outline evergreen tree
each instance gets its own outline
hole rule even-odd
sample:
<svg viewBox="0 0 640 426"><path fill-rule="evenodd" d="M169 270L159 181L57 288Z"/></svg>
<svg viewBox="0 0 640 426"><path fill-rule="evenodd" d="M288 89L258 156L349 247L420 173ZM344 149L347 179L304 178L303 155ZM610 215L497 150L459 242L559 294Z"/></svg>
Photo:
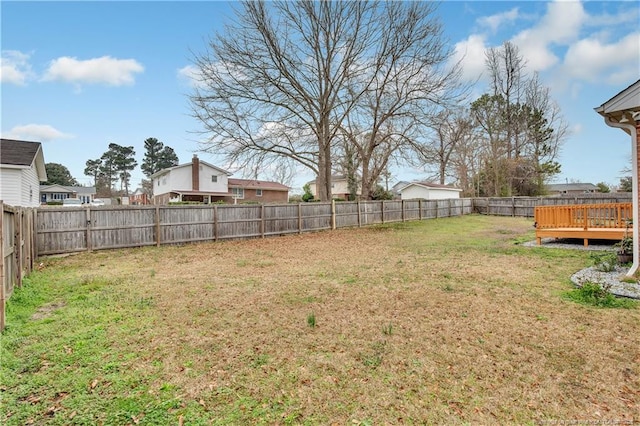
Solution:
<svg viewBox="0 0 640 426"><path fill-rule="evenodd" d="M172 167L178 164L178 158L174 150L170 147L166 146L155 138L149 138L144 141L145 152L141 168L145 176L149 177L158 171L167 168Z"/></svg>
<svg viewBox="0 0 640 426"><path fill-rule="evenodd" d="M67 167L61 164L57 163L46 163L45 167L47 175L47 181L42 184L45 185L53 185L55 184L65 186L78 186L78 182L71 174Z"/></svg>

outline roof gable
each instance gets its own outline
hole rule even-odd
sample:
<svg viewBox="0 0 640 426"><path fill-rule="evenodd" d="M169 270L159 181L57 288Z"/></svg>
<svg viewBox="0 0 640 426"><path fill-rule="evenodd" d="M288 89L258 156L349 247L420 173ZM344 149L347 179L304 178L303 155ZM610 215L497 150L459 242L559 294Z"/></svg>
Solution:
<svg viewBox="0 0 640 426"><path fill-rule="evenodd" d="M32 164L40 147L40 143L7 139L0 139L0 160L1 164L29 166Z"/></svg>
<svg viewBox="0 0 640 426"><path fill-rule="evenodd" d="M0 139L0 164L23 167L29 167L34 163L39 181L47 181L46 171L42 149L40 142L36 142L7 139Z"/></svg>

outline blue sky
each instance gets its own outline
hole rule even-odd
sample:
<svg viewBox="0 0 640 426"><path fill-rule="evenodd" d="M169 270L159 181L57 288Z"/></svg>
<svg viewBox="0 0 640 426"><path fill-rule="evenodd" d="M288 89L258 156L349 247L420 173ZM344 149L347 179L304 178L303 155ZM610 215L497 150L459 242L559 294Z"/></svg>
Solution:
<svg viewBox="0 0 640 426"><path fill-rule="evenodd" d="M198 149L198 122L189 116L190 70L192 52L204 52L207 39L233 18L234 2L22 2L1 1L1 61L1 137L43 141L45 161L60 163L68 167L74 177L83 184L91 184L91 179L83 174L86 160L100 157L111 142L135 147L138 163L142 161L144 139L154 137L175 149L181 163L187 162ZM640 4L636 2L577 2L450 1L441 3L439 10L447 39L464 66L463 76L470 81L480 79L472 90L477 97L484 92L484 49L501 45L506 39L515 42L526 61L528 72L537 71L559 104L571 130L560 155L562 172L555 180L618 184L622 169L630 163L630 139L622 130L609 128L593 109L640 78ZM428 175L422 170L397 169L393 180L421 179ZM292 184L295 191L314 176L301 169ZM221 159L199 152L200 159L225 167ZM138 167L132 174L132 186L136 187L144 176ZM234 177L242 177L242 171L235 171Z"/></svg>

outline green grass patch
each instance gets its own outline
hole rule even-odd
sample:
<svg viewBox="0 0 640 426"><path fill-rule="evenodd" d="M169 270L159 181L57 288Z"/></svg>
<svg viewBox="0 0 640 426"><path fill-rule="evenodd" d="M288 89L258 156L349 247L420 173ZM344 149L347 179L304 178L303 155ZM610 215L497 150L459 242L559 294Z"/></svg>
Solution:
<svg viewBox="0 0 640 426"><path fill-rule="evenodd" d="M562 294L564 298L580 304L602 308L615 308L632 309L637 307L638 303L637 301L630 299L617 297L610 293L607 289L596 283L587 282L582 287L568 291Z"/></svg>

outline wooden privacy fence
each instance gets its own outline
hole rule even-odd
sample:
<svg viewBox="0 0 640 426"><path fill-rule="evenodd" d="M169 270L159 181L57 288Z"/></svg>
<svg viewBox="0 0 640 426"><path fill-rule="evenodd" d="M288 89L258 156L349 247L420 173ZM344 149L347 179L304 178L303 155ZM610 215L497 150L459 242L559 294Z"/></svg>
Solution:
<svg viewBox="0 0 640 426"><path fill-rule="evenodd" d="M37 212L37 255L47 255L95 250L230 239L263 237L393 222L455 216L473 213L473 203L471 199L449 199L445 200L425 200L305 203L276 205L224 205L136 206L71 208L43 208Z"/></svg>
<svg viewBox="0 0 640 426"><path fill-rule="evenodd" d="M0 331L5 328L5 306L12 293L14 288L22 285L22 278L33 270L36 255L35 230L35 221L36 209L17 208L6 205L0 199L0 227L1 231L0 240L0 247L2 251L0 258L0 275L1 279L0 294Z"/></svg>
<svg viewBox="0 0 640 426"><path fill-rule="evenodd" d="M489 215L521 217L534 217L535 213L534 211L537 206L548 206L578 204L601 204L627 202L631 202L632 198L632 193L617 193L604 197L585 194L581 196L541 197L505 197L473 198L475 212Z"/></svg>

